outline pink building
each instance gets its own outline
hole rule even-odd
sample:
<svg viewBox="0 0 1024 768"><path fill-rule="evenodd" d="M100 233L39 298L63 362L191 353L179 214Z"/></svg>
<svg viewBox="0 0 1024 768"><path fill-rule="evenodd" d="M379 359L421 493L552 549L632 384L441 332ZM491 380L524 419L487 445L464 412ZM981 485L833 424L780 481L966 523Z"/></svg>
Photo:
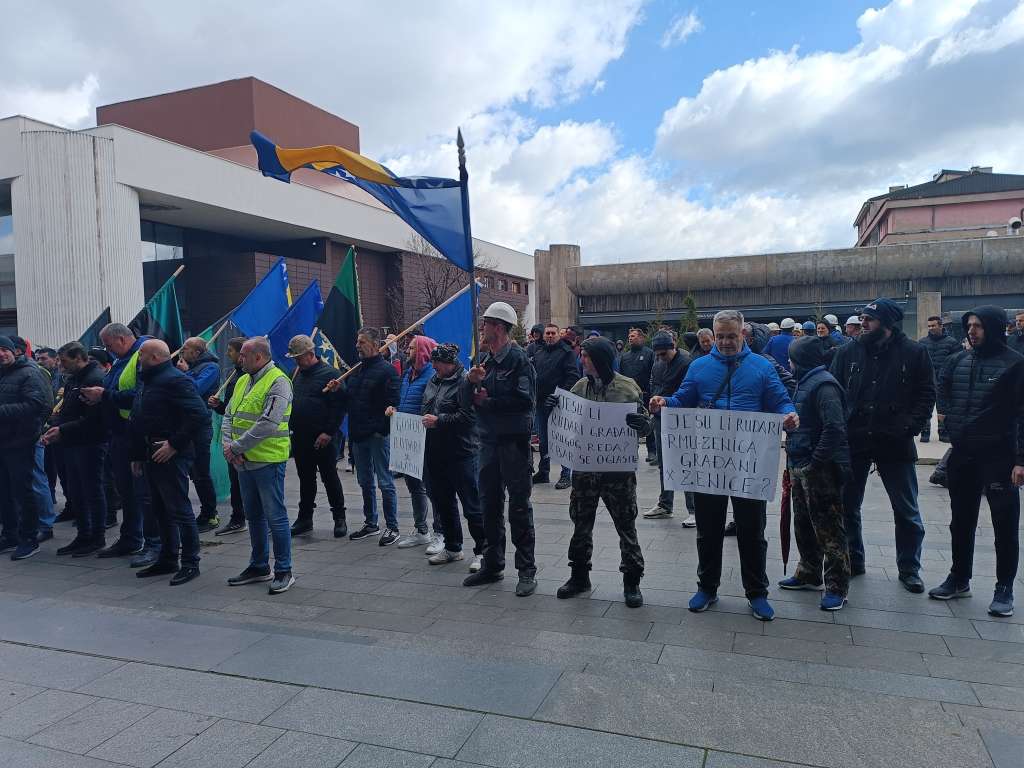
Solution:
<svg viewBox="0 0 1024 768"><path fill-rule="evenodd" d="M1021 233L1019 221L1024 218L1024 175L993 173L991 167L973 167L968 171L942 170L929 182L913 186L892 186L888 193L871 198L864 202L854 223L858 231L856 246L892 245L898 243L971 238ZM1016 227L1010 227L1013 219L1017 219Z"/></svg>

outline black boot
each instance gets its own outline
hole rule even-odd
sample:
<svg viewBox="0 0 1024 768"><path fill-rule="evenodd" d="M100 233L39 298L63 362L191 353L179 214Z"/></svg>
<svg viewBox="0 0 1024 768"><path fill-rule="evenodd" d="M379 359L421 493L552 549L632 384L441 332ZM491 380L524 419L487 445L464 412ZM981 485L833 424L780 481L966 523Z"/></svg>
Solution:
<svg viewBox="0 0 1024 768"><path fill-rule="evenodd" d="M334 516L334 527L333 532L334 538L345 538L348 534L348 530L343 510L339 515Z"/></svg>
<svg viewBox="0 0 1024 768"><path fill-rule="evenodd" d="M311 517L305 517L299 516L291 527L291 536L303 535L312 532L313 526Z"/></svg>
<svg viewBox="0 0 1024 768"><path fill-rule="evenodd" d="M623 575L624 593L624 597L626 606L632 608L637 608L643 606L643 597L639 587L640 579L639 577L628 575Z"/></svg>
<svg viewBox="0 0 1024 768"><path fill-rule="evenodd" d="M560 599L567 599L589 591L593 588L589 579L589 570L578 570L574 569L570 577L565 584L558 588L556 595Z"/></svg>

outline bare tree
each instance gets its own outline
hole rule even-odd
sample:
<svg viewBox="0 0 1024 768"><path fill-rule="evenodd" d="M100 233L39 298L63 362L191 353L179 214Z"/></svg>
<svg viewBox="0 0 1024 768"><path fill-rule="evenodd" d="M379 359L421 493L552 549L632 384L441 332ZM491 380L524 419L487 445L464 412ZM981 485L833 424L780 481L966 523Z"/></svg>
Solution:
<svg viewBox="0 0 1024 768"><path fill-rule="evenodd" d="M393 321L404 327L443 303L448 298L468 284L469 278L467 273L439 254L437 250L419 234L413 233L407 242L405 252L401 254L402 267L400 280L387 287L386 296ZM474 254L475 276L480 280L484 271L493 270L496 265L495 261L475 249Z"/></svg>

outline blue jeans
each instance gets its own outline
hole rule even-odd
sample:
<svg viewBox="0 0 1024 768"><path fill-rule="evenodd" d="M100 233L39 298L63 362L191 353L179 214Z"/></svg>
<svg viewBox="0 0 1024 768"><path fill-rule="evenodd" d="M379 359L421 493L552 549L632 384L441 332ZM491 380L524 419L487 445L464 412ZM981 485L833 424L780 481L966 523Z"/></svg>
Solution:
<svg viewBox="0 0 1024 768"><path fill-rule="evenodd" d="M536 410L535 423L535 430L539 439L539 448L540 458L538 467L538 471L544 474L548 474L550 470L550 461L548 435L548 419L552 410L539 405ZM560 477L568 477L571 471L566 467L562 467Z"/></svg>
<svg viewBox="0 0 1024 768"><path fill-rule="evenodd" d="M436 456L428 459L429 494L436 517L441 524L446 550L453 552L462 552L464 539L457 501L461 502L462 510L474 543L473 552L477 555L483 554L485 538L478 486L479 467L476 454L464 457ZM430 448L428 440L428 458Z"/></svg>
<svg viewBox="0 0 1024 768"><path fill-rule="evenodd" d="M287 462L266 465L258 469L238 471L239 484L245 515L247 519L251 545L250 567L264 569L269 566L270 542L272 538L275 561L274 568L275 574L290 572L292 568L291 559L291 540L290 527L284 499L284 481Z"/></svg>
<svg viewBox="0 0 1024 768"><path fill-rule="evenodd" d="M161 464L150 461L144 464L144 476L149 486L152 509L158 523L161 540L161 562L178 565L180 549L180 567L198 566L200 546L198 528L189 497L189 473L194 459L175 456L170 461Z"/></svg>
<svg viewBox="0 0 1024 768"><path fill-rule="evenodd" d="M917 574L922 566L920 561L925 530L918 506L918 487L915 463L911 461L877 462L877 468L893 509L898 571L902 574ZM865 553L862 533L861 510L866 484L872 461L868 456L856 455L852 457L852 479L843 486L843 500L851 566L854 570L865 565Z"/></svg>
<svg viewBox="0 0 1024 768"><path fill-rule="evenodd" d="M430 506L427 483L414 477L406 475L404 479L408 490L410 494L414 520L414 525L417 532L425 534L430 530L427 520L427 513ZM432 508L432 525L434 532L443 535L444 530L437 512L436 508Z"/></svg>
<svg viewBox="0 0 1024 768"><path fill-rule="evenodd" d="M386 524L389 529L398 531L397 506L397 495L393 478L389 469L389 441L386 436L374 435L369 438L350 441L350 450L355 460L357 479L363 493L364 517L366 524L376 526L378 522L376 488L379 484L383 501L383 510Z"/></svg>
<svg viewBox="0 0 1024 768"><path fill-rule="evenodd" d="M38 442L35 446L34 461L34 468L32 476L32 483L33 493L38 497L39 513L39 530L43 532L52 530L57 515L54 509L54 504L45 467L45 447Z"/></svg>
<svg viewBox="0 0 1024 768"><path fill-rule="evenodd" d="M143 477L133 477L130 466L130 441L127 435L114 435L110 443L110 456L114 479L122 504L122 522L119 540L134 549L143 545L155 552L159 552L160 546L159 531L151 511L148 485Z"/></svg>
<svg viewBox="0 0 1024 768"><path fill-rule="evenodd" d="M62 447L62 453L66 463L66 477L68 497L77 515L77 537L85 541L103 542L105 538L105 524L107 508L104 486L104 464L107 453L107 444L71 445Z"/></svg>

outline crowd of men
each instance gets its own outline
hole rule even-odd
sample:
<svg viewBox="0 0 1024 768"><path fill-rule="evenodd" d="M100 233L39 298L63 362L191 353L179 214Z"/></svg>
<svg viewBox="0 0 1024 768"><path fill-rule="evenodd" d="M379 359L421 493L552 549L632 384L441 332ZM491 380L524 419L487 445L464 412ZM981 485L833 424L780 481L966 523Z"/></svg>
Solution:
<svg viewBox="0 0 1024 768"><path fill-rule="evenodd" d="M526 598L537 589L531 488L552 481L548 420L562 388L591 401L633 404L625 423L647 445L647 462L660 466L660 417L665 407L695 407L781 414L800 565L778 587L823 591L822 610L841 610L852 579L867 569L860 514L869 471L877 470L893 510L898 581L911 593L922 593L921 554L925 530L919 510L915 436L927 441L933 411L938 405L939 439L951 446L932 480L949 488L953 567L929 597L944 600L969 596L980 499L988 498L995 535L997 576L990 614L1010 617L1018 558L1019 486L1024 483L1024 355L1024 312L1008 330L1004 309L984 305L962 315L963 345L947 336L940 317L931 317L927 337L915 342L902 331L903 311L896 302L880 297L840 327L835 315L808 322L749 323L738 310L718 311L710 328L679 335L670 327L634 328L617 344L593 331L538 324L522 346L510 337L519 319L511 306L497 301L483 312L480 355L465 369L457 346L414 334L403 351L372 327L357 333L358 364L342 375L319 359L309 336L293 337L286 355L296 364L293 378L276 365L266 337L231 339L226 348L234 369L222 380L220 363L201 338L189 338L180 351L114 322L100 331L102 347L87 349L77 342L31 352L24 340L0 336L0 458L3 515L0 548L16 561L32 557L52 534L58 478L66 501L60 520L73 518L78 531L56 554L71 557L127 558L139 578L168 575L173 586L200 576L200 533L250 534L250 563L229 585L268 582L273 595L294 585L291 539L312 532L319 478L328 499L335 537L403 548L422 547L431 566L463 561L464 519L473 545L465 586L490 584L505 577L506 525L514 548L515 594ZM696 529L698 589L689 610L702 612L718 601L724 537L736 536L745 595L756 619L773 619L766 565L766 501L688 491L683 527ZM556 594L564 599L588 592L597 504L603 500L619 536L624 602L642 606L643 556L637 534L636 472L571 472L562 466L554 488L569 489L568 514L575 528L568 548L569 578ZM411 497L412 525L403 536L389 451L390 423L396 413L418 415L426 434L423 477L401 476ZM223 416L220 447L230 476L231 516L221 523L210 467L214 412ZM338 464L345 440L362 496L362 524L350 533ZM295 461L300 496L293 522L284 497L288 459ZM662 484L657 503L643 518L671 518L675 493ZM119 536L106 542L120 508ZM200 501L197 515L190 500L190 484ZM535 468L531 440L536 440L540 460Z"/></svg>

